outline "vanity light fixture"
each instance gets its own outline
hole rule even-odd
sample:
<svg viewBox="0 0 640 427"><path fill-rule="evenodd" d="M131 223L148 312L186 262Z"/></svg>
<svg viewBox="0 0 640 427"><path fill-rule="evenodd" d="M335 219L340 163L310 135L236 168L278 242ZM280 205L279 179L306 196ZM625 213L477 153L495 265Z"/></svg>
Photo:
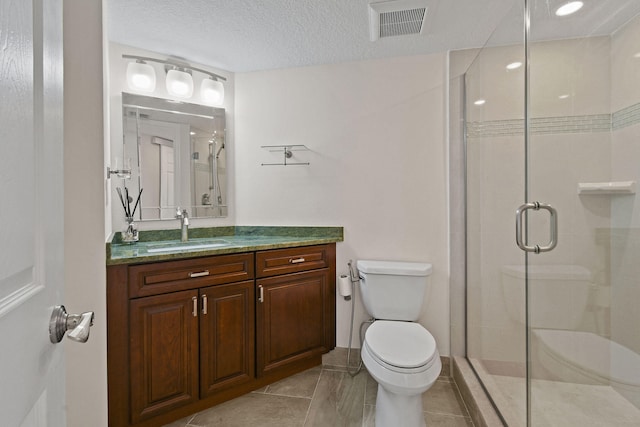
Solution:
<svg viewBox="0 0 640 427"><path fill-rule="evenodd" d="M508 70L514 70L521 67L522 66L522 62L516 61L517 62L513 62L507 65L506 68Z"/></svg>
<svg viewBox="0 0 640 427"><path fill-rule="evenodd" d="M172 96L182 99L191 98L194 91L194 73L199 73L205 75L201 82L200 93L201 101L206 104L221 105L224 99L224 84L226 78L206 70L194 67L182 61L173 59L161 59L123 54L123 59L135 60L127 64L127 81L130 88L139 91L154 92L156 84L156 76L155 69L146 62L154 62L164 65L166 76L165 82L167 91Z"/></svg>
<svg viewBox="0 0 640 427"><path fill-rule="evenodd" d="M169 65L166 65L166 88L168 93L173 96L180 98L190 98L193 94L194 85L191 73L191 70L186 69Z"/></svg>
<svg viewBox="0 0 640 427"><path fill-rule="evenodd" d="M156 74L154 68L141 59L139 59L134 62L130 62L127 66L126 76L128 85L131 89L143 92L154 92L156 85Z"/></svg>
<svg viewBox="0 0 640 427"><path fill-rule="evenodd" d="M558 8L555 12L556 16L561 16L559 17L566 16L572 14L576 12L582 8L584 4L582 1L572 1L567 3L566 3Z"/></svg>
<svg viewBox="0 0 640 427"><path fill-rule="evenodd" d="M224 87L222 83L214 78L210 77L203 80L201 84L201 89L200 94L202 101L208 104L215 105L219 105L223 103L224 97Z"/></svg>

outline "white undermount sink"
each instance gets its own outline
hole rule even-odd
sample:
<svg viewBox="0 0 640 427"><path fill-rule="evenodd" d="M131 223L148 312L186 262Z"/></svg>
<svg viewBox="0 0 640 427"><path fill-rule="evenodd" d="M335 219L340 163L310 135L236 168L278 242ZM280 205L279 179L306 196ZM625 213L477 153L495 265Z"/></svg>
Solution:
<svg viewBox="0 0 640 427"><path fill-rule="evenodd" d="M168 243L152 244L147 247L147 252L151 253L180 251L189 250L195 250L210 249L227 246L231 243L222 239L216 239L207 241L181 242Z"/></svg>

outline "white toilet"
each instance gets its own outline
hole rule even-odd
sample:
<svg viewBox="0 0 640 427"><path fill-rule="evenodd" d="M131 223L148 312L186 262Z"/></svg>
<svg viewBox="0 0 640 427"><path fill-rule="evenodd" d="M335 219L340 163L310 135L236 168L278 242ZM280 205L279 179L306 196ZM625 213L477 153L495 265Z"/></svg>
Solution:
<svg viewBox="0 0 640 427"><path fill-rule="evenodd" d="M432 269L431 264L421 263L359 260L357 264L361 279L360 287L364 305L367 311L376 321L367 329L361 352L363 362L369 373L378 383L375 420L376 427L389 427L393 426L418 427L425 426L422 404L422 394L431 387L438 377L442 366L434 338L426 329L416 322L419 316Z"/></svg>

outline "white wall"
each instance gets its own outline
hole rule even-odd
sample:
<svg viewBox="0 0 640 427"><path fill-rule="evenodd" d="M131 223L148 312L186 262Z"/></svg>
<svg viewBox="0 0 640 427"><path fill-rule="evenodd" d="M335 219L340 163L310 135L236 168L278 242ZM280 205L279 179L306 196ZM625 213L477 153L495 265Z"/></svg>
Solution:
<svg viewBox="0 0 640 427"><path fill-rule="evenodd" d="M64 0L64 195L65 217L65 299L64 304L69 312L95 311L95 318L88 343L80 344L65 339L66 373L67 426L89 425L98 427L107 425L106 306L105 280L106 281L104 236L105 232L104 191L104 176L102 26L102 1Z"/></svg>
<svg viewBox="0 0 640 427"><path fill-rule="evenodd" d="M379 259L421 261L433 263L430 293L420 320L433 334L443 355L449 355L449 334L446 157L444 102L445 86L445 54L437 54L299 68L236 74L236 224L241 225L333 225L345 227L345 242L337 244L337 273L346 273L348 259ZM283 156L259 148L263 145L304 144L310 151L296 152L292 161L311 162L310 166L260 166L264 162L281 161ZM337 307L337 345L346 347L349 333L350 305L338 296ZM358 346L357 325L366 318L359 297L353 343Z"/></svg>
<svg viewBox="0 0 640 427"><path fill-rule="evenodd" d="M152 52L115 43L108 43L109 79L108 100L109 108L109 132L110 164L114 166L116 157L121 156L122 148L122 92L136 93L126 84L126 66L131 60L122 58L123 54L166 59L168 57ZM210 71L226 78L225 87L225 98L222 106L225 110L226 118L226 141L225 150L229 167L228 173L232 175L227 179L228 203L228 216L224 218L190 218L191 227L205 227L235 225L235 210L233 170L234 160L234 74L226 71L187 61L193 66ZM114 185L120 185L120 180L114 176L107 185L107 204L112 216L111 224L114 232L123 230L126 224L123 212L114 189ZM166 92L163 65L151 62L147 63L155 68L157 80L155 92L145 95L169 99L173 97ZM164 229L176 229L180 227L177 220L164 221L146 221L137 223L139 230ZM199 89L200 81L203 75L194 76L194 97L186 102L197 104L202 103L199 98Z"/></svg>

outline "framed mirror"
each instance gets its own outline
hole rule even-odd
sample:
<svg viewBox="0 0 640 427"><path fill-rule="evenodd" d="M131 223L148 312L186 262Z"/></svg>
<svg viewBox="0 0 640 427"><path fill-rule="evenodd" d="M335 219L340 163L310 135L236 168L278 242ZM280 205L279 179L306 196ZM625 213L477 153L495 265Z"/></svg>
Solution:
<svg viewBox="0 0 640 427"><path fill-rule="evenodd" d="M187 210L190 217L227 217L227 175L225 141L225 109L134 94L122 93L123 127L123 162L131 162L131 175L127 183L129 194L138 194L141 188L140 205L135 220L158 220L175 219L177 207Z"/></svg>

